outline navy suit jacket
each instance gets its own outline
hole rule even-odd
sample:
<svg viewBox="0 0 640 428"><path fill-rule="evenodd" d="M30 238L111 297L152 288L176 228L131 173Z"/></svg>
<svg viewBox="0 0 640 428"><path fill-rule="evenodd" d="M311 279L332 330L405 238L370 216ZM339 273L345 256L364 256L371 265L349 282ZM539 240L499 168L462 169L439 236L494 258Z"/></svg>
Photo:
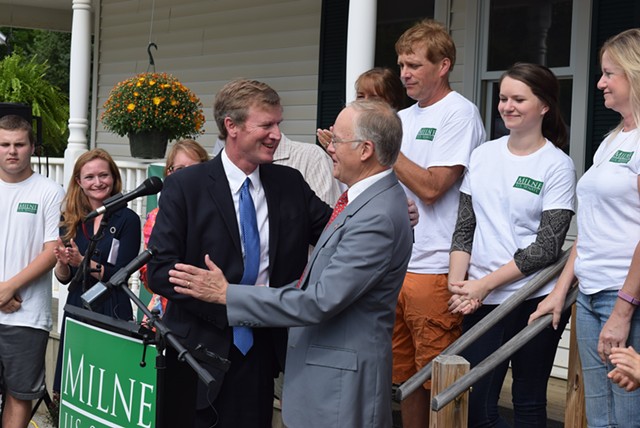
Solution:
<svg viewBox="0 0 640 428"><path fill-rule="evenodd" d="M207 253L230 282L239 283L243 273L243 261L240 236L232 196L220 156L210 161L189 167L167 177L159 202L159 213L148 244L157 248L157 253L148 265L149 286L153 291L167 297L169 301L163 320L189 350L201 343L210 351L224 357L228 355L232 340L232 330L228 325L225 306L201 301L175 292L169 278L168 272L178 262L205 268L204 258ZM308 260L308 247L316 243L331 214L331 208L317 197L297 170L283 166L266 164L260 166L260 178L265 192L269 221L269 275L271 287L278 287L298 280ZM286 349L286 330L282 328L271 329L278 360L283 368ZM217 381L209 396L216 397L224 373L214 371L212 373Z"/></svg>

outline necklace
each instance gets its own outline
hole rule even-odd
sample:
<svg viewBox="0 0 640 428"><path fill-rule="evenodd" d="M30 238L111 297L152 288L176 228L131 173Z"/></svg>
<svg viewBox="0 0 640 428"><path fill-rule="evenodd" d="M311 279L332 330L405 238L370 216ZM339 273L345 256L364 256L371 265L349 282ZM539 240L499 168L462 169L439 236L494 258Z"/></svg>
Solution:
<svg viewBox="0 0 640 428"><path fill-rule="evenodd" d="M611 156L615 154L620 147L622 147L627 140L636 134L635 129L634 129L627 132L625 138L619 138L623 131L618 132L612 140L605 142L605 144L613 143L616 139L620 140L614 147L599 159L597 163L595 163L595 167L597 168L603 164L607 160L611 159Z"/></svg>

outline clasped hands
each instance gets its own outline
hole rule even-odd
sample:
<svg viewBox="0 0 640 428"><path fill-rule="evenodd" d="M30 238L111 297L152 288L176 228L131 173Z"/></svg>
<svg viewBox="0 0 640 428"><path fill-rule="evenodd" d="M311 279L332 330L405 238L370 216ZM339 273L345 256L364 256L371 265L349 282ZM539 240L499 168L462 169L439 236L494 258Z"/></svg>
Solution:
<svg viewBox="0 0 640 428"><path fill-rule="evenodd" d="M452 281L448 283L448 288L452 295L448 302L449 306L449 311L454 314L459 313L464 315L468 315L476 311L481 306L484 299L489 293L488 289L481 280L466 280L462 281Z"/></svg>
<svg viewBox="0 0 640 428"><path fill-rule="evenodd" d="M213 303L226 304L226 292L228 287L228 283L223 273L211 260L207 253L204 260L207 269L200 268L195 266L182 263L177 263L169 272L169 279L170 283L174 284L174 291L180 294L189 296L206 302Z"/></svg>
<svg viewBox="0 0 640 428"><path fill-rule="evenodd" d="M61 239L62 238L58 238L56 246L54 248L54 254L56 258L56 261L63 265L78 267L83 262L84 256L80 252L76 244L72 238L67 246L65 245Z"/></svg>
<svg viewBox="0 0 640 428"><path fill-rule="evenodd" d="M12 313L18 311L21 307L22 300L21 296L14 291L14 287L10 285L9 281L0 282L0 311L7 314Z"/></svg>

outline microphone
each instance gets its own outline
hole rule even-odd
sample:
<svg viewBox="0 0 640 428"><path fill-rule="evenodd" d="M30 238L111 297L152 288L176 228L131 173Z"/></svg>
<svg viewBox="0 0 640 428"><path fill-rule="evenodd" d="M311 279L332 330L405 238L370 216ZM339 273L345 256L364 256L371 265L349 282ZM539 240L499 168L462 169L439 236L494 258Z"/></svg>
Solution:
<svg viewBox="0 0 640 428"><path fill-rule="evenodd" d="M103 302L112 288L117 287L126 282L130 276L148 262L154 255L157 250L152 246L140 254L124 267L117 271L106 284L102 282L98 282L92 287L81 295L81 299L85 307L91 309Z"/></svg>
<svg viewBox="0 0 640 428"><path fill-rule="evenodd" d="M148 178L139 186L134 190L125 194L119 193L110 197L104 201L104 205L93 211L86 216L84 220L86 222L106 212L116 211L117 210L124 207L128 202L141 196L156 194L163 188L163 182L158 176L153 176Z"/></svg>

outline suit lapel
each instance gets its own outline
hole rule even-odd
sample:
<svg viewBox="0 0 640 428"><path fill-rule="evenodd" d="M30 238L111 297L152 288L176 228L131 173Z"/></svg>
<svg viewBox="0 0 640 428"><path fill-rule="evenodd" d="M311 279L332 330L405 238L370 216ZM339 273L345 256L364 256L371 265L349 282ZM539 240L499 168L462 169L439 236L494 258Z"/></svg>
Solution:
<svg viewBox="0 0 640 428"><path fill-rule="evenodd" d="M219 154L211 162L211 168L209 172L210 185L205 186L211 198L213 203L219 211L232 242L238 252L242 253L242 251L237 219L230 188L225 173L220 156Z"/></svg>
<svg viewBox="0 0 640 428"><path fill-rule="evenodd" d="M366 205L369 201L382 192L399 183L394 172L393 172L378 181L368 188L346 207L324 231L319 238L313 252L305 269L301 284L301 288L306 288L306 284L311 267L315 261L319 252L336 231L343 227L350 219L357 212Z"/></svg>

